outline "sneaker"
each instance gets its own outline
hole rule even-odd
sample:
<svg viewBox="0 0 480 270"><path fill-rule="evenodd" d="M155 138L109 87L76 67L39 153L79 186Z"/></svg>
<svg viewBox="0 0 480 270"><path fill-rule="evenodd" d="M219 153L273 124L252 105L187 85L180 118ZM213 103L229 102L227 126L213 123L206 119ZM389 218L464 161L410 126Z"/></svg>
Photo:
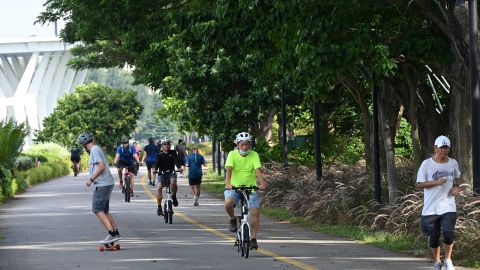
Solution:
<svg viewBox="0 0 480 270"><path fill-rule="evenodd" d="M159 206L157 209L157 215L159 216L163 216L163 212L161 207Z"/></svg>
<svg viewBox="0 0 480 270"><path fill-rule="evenodd" d="M173 206L177 207L179 203L178 202L177 197L176 199L176 194L175 194L173 195L172 196Z"/></svg>
<svg viewBox="0 0 480 270"><path fill-rule="evenodd" d="M194 204L192 205L196 206L199 206L198 199L198 197L194 197Z"/></svg>
<svg viewBox="0 0 480 270"><path fill-rule="evenodd" d="M437 262L434 264L434 268L432 269L437 270L441 270L442 268L442 263L441 262Z"/></svg>
<svg viewBox="0 0 480 270"><path fill-rule="evenodd" d="M455 270L455 268L451 259L445 259L444 261L444 265L446 270Z"/></svg>
<svg viewBox="0 0 480 270"><path fill-rule="evenodd" d="M113 236L109 234L103 239L104 240L98 241L102 244L109 244L118 240L119 239L118 236Z"/></svg>
<svg viewBox="0 0 480 270"><path fill-rule="evenodd" d="M229 228L230 232L234 232L233 233L237 231L237 220L235 219L231 219L229 223Z"/></svg>
<svg viewBox="0 0 480 270"><path fill-rule="evenodd" d="M121 234L117 231L116 233L117 233L115 237L119 240L123 238Z"/></svg>
<svg viewBox="0 0 480 270"><path fill-rule="evenodd" d="M148 185L152 185L152 183L153 182L149 181Z"/></svg>
<svg viewBox="0 0 480 270"><path fill-rule="evenodd" d="M254 249L257 250L258 248L258 244L256 238L252 238L250 244L250 249Z"/></svg>

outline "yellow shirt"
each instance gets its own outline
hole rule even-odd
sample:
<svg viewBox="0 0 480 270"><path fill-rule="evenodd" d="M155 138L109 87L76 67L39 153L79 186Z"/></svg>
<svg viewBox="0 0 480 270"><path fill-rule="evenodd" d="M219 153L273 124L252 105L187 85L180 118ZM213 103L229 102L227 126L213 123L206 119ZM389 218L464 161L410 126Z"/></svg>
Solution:
<svg viewBox="0 0 480 270"><path fill-rule="evenodd" d="M252 150L248 154L247 156L243 157L240 155L239 150L234 150L229 152L225 165L225 167L233 167L232 171L231 182L232 186L239 186L243 185L250 186L257 186L256 179L256 175L255 170L261 167L260 159L258 153Z"/></svg>

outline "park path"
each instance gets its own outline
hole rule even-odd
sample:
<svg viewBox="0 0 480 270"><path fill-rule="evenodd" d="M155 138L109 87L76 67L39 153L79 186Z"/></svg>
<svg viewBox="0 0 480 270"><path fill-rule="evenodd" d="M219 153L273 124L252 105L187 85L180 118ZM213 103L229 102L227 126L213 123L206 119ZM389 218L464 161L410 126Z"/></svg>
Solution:
<svg viewBox="0 0 480 270"><path fill-rule="evenodd" d="M124 238L119 242L123 250L112 252L99 252L97 241L104 238L106 231L91 212L91 201L92 189L85 186L88 177L84 172L77 177L66 176L32 187L25 193L17 196L0 208L0 269L18 270L31 269L310 269L384 269L393 270L432 269L432 261L406 254L392 252L325 234L310 231L264 217L258 237L260 250L251 252L248 259L241 258L233 246L233 234L228 231L227 220L222 201L203 193L199 207L194 207L186 179L179 178L179 206L176 210L173 225L165 224L162 218L155 215L154 189L146 184L145 167L137 178L135 194L130 203L125 203L117 182L111 200L110 208Z"/></svg>

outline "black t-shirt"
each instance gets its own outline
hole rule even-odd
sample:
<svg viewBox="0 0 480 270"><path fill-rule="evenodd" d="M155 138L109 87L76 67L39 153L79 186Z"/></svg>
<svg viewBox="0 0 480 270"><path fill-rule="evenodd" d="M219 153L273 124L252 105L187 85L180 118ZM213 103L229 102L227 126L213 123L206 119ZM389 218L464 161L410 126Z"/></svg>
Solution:
<svg viewBox="0 0 480 270"><path fill-rule="evenodd" d="M71 152L71 159L79 159L80 157L80 151L77 149L72 149Z"/></svg>
<svg viewBox="0 0 480 270"><path fill-rule="evenodd" d="M167 154L163 151L159 151L157 158L157 162L156 166L159 171L175 170L175 166L178 162L178 156L176 151L174 150L169 150Z"/></svg>

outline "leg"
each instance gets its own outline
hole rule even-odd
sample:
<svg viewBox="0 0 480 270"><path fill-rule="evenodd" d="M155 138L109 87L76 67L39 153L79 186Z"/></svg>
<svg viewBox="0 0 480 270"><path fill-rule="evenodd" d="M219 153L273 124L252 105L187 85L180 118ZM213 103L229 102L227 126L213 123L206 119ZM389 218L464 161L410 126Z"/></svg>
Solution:
<svg viewBox="0 0 480 270"><path fill-rule="evenodd" d="M152 179L152 177L151 173L152 173L151 167L147 167L147 173L149 181L150 183Z"/></svg>
<svg viewBox="0 0 480 270"><path fill-rule="evenodd" d="M196 184L196 194L197 198L199 198L201 193L200 185L202 184L198 184L197 186Z"/></svg>
<svg viewBox="0 0 480 270"><path fill-rule="evenodd" d="M177 186L177 182L176 178L172 178L171 180L171 184L170 186L172 191L172 195L176 195L178 187Z"/></svg>
<svg viewBox="0 0 480 270"><path fill-rule="evenodd" d="M160 208L162 204L163 194L163 187L161 183L158 183L157 186L157 194L156 199L157 197L157 203Z"/></svg>
<svg viewBox="0 0 480 270"><path fill-rule="evenodd" d="M196 197L195 185L190 185L190 187L191 193L193 197Z"/></svg>
<svg viewBox="0 0 480 270"><path fill-rule="evenodd" d="M449 245L445 244L444 246L445 252L445 258L446 260L449 259L451 260L451 256L453 251L453 243Z"/></svg>
<svg viewBox="0 0 480 270"><path fill-rule="evenodd" d="M134 174L133 173L129 173L131 178L130 189L131 187L131 191L133 194L134 186Z"/></svg>
<svg viewBox="0 0 480 270"><path fill-rule="evenodd" d="M119 178L119 186L120 190L123 190L123 181L122 174L123 168L119 167L117 170Z"/></svg>
<svg viewBox="0 0 480 270"><path fill-rule="evenodd" d="M231 220L235 219L234 210L234 206L233 208L234 202L234 198L232 197L230 198L225 198L225 203L224 208L225 206L225 211L226 211Z"/></svg>
<svg viewBox="0 0 480 270"><path fill-rule="evenodd" d="M99 212L95 213L97 217L107 230L110 231L114 230L116 228L114 223L113 220L110 215L105 213L106 212Z"/></svg>
<svg viewBox="0 0 480 270"><path fill-rule="evenodd" d="M256 238L259 226L260 216L260 212L258 208L252 208L251 210L250 208L251 214L251 220L252 234L252 238Z"/></svg>

